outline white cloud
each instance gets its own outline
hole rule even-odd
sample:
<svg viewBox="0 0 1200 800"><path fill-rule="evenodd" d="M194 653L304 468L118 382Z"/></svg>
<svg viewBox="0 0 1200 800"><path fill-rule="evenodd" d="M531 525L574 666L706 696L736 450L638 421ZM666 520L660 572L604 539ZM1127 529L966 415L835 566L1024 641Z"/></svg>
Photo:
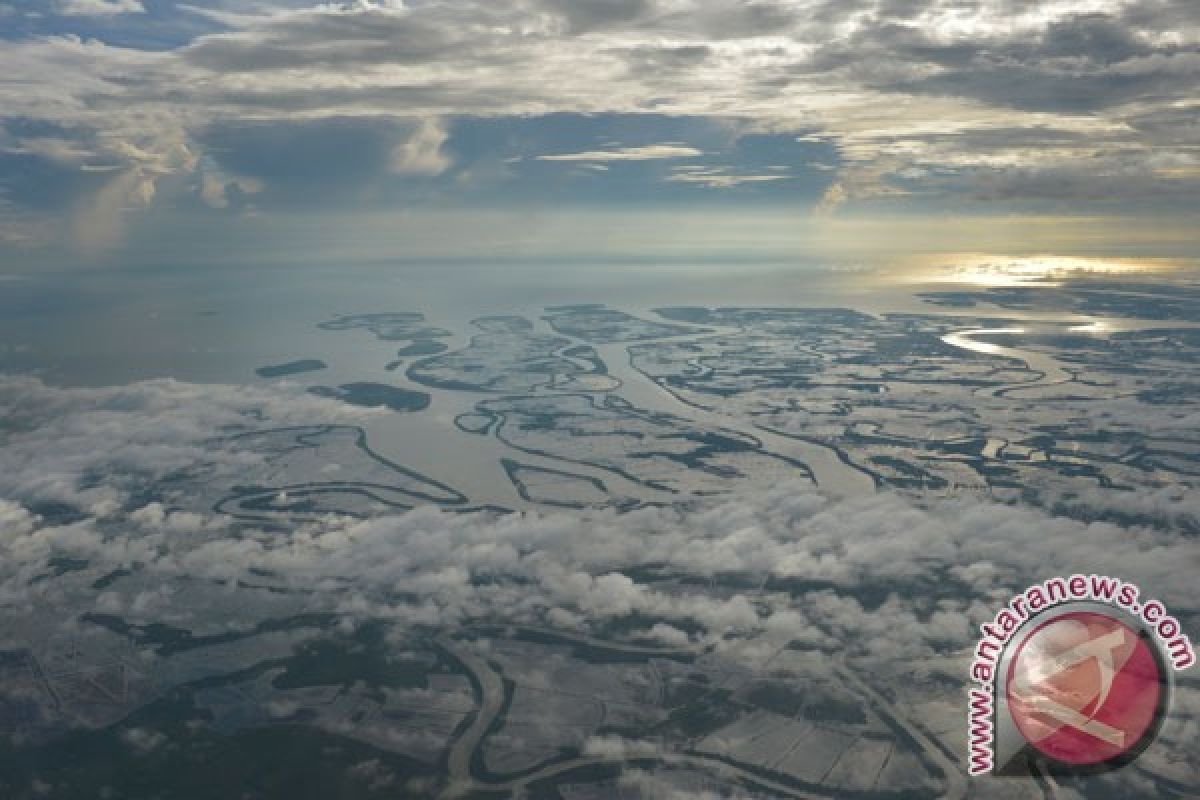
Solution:
<svg viewBox="0 0 1200 800"><path fill-rule="evenodd" d="M788 179L788 175L776 173L752 174L739 174L726 167L679 167L665 179L670 182L689 183L705 186L711 188L731 188L742 184L753 183L771 182Z"/></svg>
<svg viewBox="0 0 1200 800"><path fill-rule="evenodd" d="M695 157L704 155L703 151L685 145L658 144L651 145L587 151L574 153L539 155L536 160L548 161L589 162L626 161L638 161Z"/></svg>
<svg viewBox="0 0 1200 800"><path fill-rule="evenodd" d="M441 174L451 166L451 159L441 150L448 138L448 132L439 120L428 119L423 121L412 135L393 150L390 166L393 172L403 175L434 176Z"/></svg>
<svg viewBox="0 0 1200 800"><path fill-rule="evenodd" d="M168 380L152 381L121 387L67 391L48 386L33 378L6 376L0 379L0 408L4 408L7 431L0 443L4 472L0 477L0 497L23 497L25 502L64 503L103 518L126 501L129 491L147 478L151 480L209 457L207 442L213 431L246 425L248 412L261 412L285 425L320 419L350 421L373 412L307 394L300 386L253 387L199 386ZM245 468L247 456L229 453L225 458L225 469ZM88 474L110 474L104 484L82 488Z"/></svg>
<svg viewBox="0 0 1200 800"><path fill-rule="evenodd" d="M1056 574L1095 572L1124 577L1165 602L1194 636L1200 606L1193 585L1200 558L1193 539L1177 532L1076 520L968 494L917 501L887 492L835 501L805 485L772 485L757 492L710 498L685 508L451 514L432 507L367 519L329 517L276 530L257 530L210 511L136 502L134 493L199 462L206 465L204 482L232 488L256 465L253 453L224 450L211 434L229 426L272 426L351 418L344 406L281 384L259 387L200 386L162 380L104 389L58 389L27 378L0 378L6 429L0 437L0 649L78 635L82 612L120 613L129 624L163 623L196 631L248 630L283 613L334 611L352 620L385 619L401 631L416 625L450 629L469 621L568 627L592 634L633 615L654 621L634 636L699 651L744 674L767 665L792 641L816 650L831 665L845 658L903 705L913 669L936 672L939 687L965 678L967 658L978 629L1015 591ZM595 756L623 757L652 752L656 744L599 736L584 747ZM1195 759L1179 737L1156 746L1166 771ZM165 744L158 733L136 728L123 737L132 748L146 752ZM39 519L30 509L56 502L79 512L70 522ZM1143 505L1178 504L1179 497L1132 493ZM84 568L54 575L52 559L87 562ZM131 575L97 590L92 583L121 567ZM937 702L956 703L958 688L948 688Z"/></svg>
<svg viewBox="0 0 1200 800"><path fill-rule="evenodd" d="M263 182L257 179L238 176L230 176L216 169L206 169L201 172L199 192L201 198L205 204L212 208L222 209L230 207L231 193L236 192L246 195L252 195L261 192L264 187Z"/></svg>
<svg viewBox="0 0 1200 800"><path fill-rule="evenodd" d="M95 16L102 16L129 13L145 13L145 8L140 0L61 0L55 9L62 15Z"/></svg>
<svg viewBox="0 0 1200 800"><path fill-rule="evenodd" d="M888 493L833 502L804 486L780 486L751 497L719 499L691 510L652 507L636 511L546 512L506 515L444 513L433 508L363 520L344 518L299 525L284 538L226 538L229 520L203 511L171 509L154 502L125 515L128 490L200 460L210 465L208 480L236 486L240 469L254 466L253 453L223 452L210 440L211 430L247 422L246 409L260 408L275 426L345 415L344 406L279 386L240 390L155 381L114 389L54 389L28 379L0 380L0 395L18 432L7 434L0 451L4 562L11 571L60 551L120 563L139 560L148 568L226 579L256 568L290 585L315 586L338 576L355 576L356 602L342 594L336 603L382 613L397 592L421 599L391 606L388 615L454 620L498 614L536 621L551 609L565 610L590 624L636 612L661 618L664 625L649 632L659 638L678 638L674 619L699 623L715 641L726 634L778 627L787 614L815 615L837 630L870 628L878 637L856 643L858 649L905 636L917 648L966 645L970 631L961 618L970 605L1058 572L1100 571L1136 580L1180 611L1196 611L1190 569L1196 555L1188 540L1173 532L1078 521L970 495L931 501L925 507ZM820 583L802 607L755 605L745 593L684 592L630 578L625 570L649 563L668 573L707 578L741 575L756 587L765 579ZM945 614L926 617L913 603L949 576L961 593ZM79 508L88 517L64 526L37 522L25 509L48 501ZM895 594L881 609L865 612L856 596L860 588ZM106 474L103 488L90 486L87 475Z"/></svg>

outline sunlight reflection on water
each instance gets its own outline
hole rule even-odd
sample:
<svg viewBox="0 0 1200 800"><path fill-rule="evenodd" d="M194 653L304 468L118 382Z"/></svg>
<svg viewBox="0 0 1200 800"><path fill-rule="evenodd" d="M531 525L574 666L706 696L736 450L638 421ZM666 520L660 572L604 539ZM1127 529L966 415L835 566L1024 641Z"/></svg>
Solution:
<svg viewBox="0 0 1200 800"><path fill-rule="evenodd" d="M917 261L908 277L910 281L920 283L954 283L985 287L1033 286L1054 287L1071 278L1108 277L1123 275L1149 276L1175 271L1179 266L1176 262L1159 259L1122 259L1045 255L1024 257L994 254L963 253L923 258Z"/></svg>
<svg viewBox="0 0 1200 800"><path fill-rule="evenodd" d="M967 330L945 335L941 338L945 343L958 347L985 354L1005 354L1011 352L1009 348L973 339L973 336L995 334L1008 334L1017 335L1026 333L1026 328L1016 327L1008 327L1006 328L982 329Z"/></svg>

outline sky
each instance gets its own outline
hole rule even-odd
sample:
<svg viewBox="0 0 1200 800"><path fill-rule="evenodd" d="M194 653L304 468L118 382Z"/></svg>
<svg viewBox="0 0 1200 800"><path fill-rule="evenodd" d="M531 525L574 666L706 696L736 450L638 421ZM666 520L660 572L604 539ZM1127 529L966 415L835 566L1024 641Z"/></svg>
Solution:
<svg viewBox="0 0 1200 800"><path fill-rule="evenodd" d="M138 0L0 1L0 270L48 264L154 262L196 252L215 259L266 251L289 257L479 256L488 254L635 251L649 242L686 255L685 234L735 253L752 225L758 241L832 245L869 242L961 249L1036 247L1064 252L1128 251L1131 241L1156 255L1196 255L1193 228L1200 217L1200 6L1190 0L749 0L421 0L343 3Z"/></svg>

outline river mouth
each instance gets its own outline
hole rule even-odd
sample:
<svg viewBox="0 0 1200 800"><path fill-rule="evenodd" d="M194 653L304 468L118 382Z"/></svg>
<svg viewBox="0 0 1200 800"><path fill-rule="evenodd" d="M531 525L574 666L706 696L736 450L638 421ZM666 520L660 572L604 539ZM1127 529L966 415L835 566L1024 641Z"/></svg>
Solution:
<svg viewBox="0 0 1200 800"><path fill-rule="evenodd" d="M1029 389L1035 387L1062 384L1073 380L1074 374L1065 368L1058 359L1035 351L999 345L990 342L978 341L975 337L988 336L1015 337L1026 336L1038 328L1021 327L979 328L969 329L945 335L940 339L947 344L972 352L1016 360L1039 373L1041 377L1034 381L989 389L988 393L994 396L1016 389Z"/></svg>
<svg viewBox="0 0 1200 800"><path fill-rule="evenodd" d="M1051 355L1044 350L1018 346L1022 339L1036 339L1040 337L1063 337L1080 336L1102 338L1121 333L1131 333L1196 327L1197 323L1185 321L1170 321L1130 318L1061 316L1056 318L1039 315L1012 325L966 328L942 335L941 341L953 347L978 354L1016 360L1039 373L1041 377L1032 382L1016 383L997 388L986 389L986 393L995 396L1011 394L1018 397L1029 390L1072 383L1076 380L1079 370L1067 367L1063 360ZM998 344L992 341L981 341L986 338L1014 339L1014 345Z"/></svg>

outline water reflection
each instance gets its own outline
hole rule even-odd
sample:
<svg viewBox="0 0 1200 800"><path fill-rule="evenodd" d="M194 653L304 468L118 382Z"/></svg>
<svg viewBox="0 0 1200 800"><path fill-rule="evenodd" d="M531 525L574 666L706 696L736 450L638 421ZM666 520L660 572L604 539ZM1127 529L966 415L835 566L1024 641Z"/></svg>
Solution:
<svg viewBox="0 0 1200 800"><path fill-rule="evenodd" d="M1003 334L1014 335L1024 334L1027 329L1020 327L1008 327L1004 328L975 329L960 331L943 336L942 340L949 345L981 353L993 355L1005 355L1016 351L998 345L974 340L974 336Z"/></svg>
<svg viewBox="0 0 1200 800"><path fill-rule="evenodd" d="M1059 286L1068 279L1128 275L1144 276L1172 272L1179 268L1178 262L1162 259L1128 259L1096 258L1052 255L1016 256L997 254L961 253L921 258L909 274L910 281L920 283L953 283L984 287L1036 286L1049 287Z"/></svg>

